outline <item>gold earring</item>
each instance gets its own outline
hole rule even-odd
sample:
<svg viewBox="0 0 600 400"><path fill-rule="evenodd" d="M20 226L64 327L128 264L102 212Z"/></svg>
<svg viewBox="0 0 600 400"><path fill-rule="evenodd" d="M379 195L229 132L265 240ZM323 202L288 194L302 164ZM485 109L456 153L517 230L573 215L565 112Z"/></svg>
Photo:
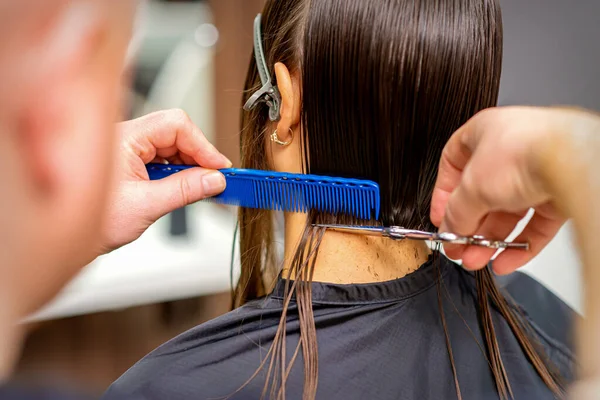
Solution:
<svg viewBox="0 0 600 400"><path fill-rule="evenodd" d="M289 141L284 142L280 140L277 134L277 129L272 133L270 137L271 141L277 144L282 146L286 146L290 144L292 142L293 138L293 130L290 128L288 128L289 132L290 132L291 138Z"/></svg>

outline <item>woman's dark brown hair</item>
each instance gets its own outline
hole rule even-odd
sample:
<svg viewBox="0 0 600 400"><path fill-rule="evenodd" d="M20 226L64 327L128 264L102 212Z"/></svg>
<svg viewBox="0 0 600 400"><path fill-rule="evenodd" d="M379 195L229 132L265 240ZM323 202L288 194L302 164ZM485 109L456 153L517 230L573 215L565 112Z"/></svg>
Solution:
<svg viewBox="0 0 600 400"><path fill-rule="evenodd" d="M276 62L281 62L302 77L302 141L304 169L307 173L368 179L380 183L381 213L378 223L416 229L435 229L429 219L430 202L442 149L452 133L480 110L496 105L502 62L502 31L501 14L497 0L267 0L262 17L263 45L271 76ZM489 269L476 272L479 319L485 342L483 346L501 398L513 397L494 331L490 308L495 306L508 322L525 353L543 380L556 395L562 395L563 389L536 341L529 338L527 326L500 292ZM293 279L287 303L295 292L301 326L300 344L302 348L305 374L304 398L313 399L316 393L318 371L316 335L310 293L311 273L323 232L312 229L309 224L316 222L362 223L350 217L311 212L292 265ZM273 219L270 211L241 208L239 216L241 239L241 275L234 293L235 307L267 293L278 272L273 249ZM269 169L265 149L268 132L268 109L262 105L241 115L241 153L243 168ZM285 382L289 369L285 364L285 328L286 314L284 310L277 336L270 351L269 371L264 394L271 382L271 397L285 397ZM255 62L252 57L246 81L244 101L261 86ZM453 366L451 345L446 332L448 352ZM455 370L456 394L461 397ZM445 317L440 307L442 322L445 327Z"/></svg>

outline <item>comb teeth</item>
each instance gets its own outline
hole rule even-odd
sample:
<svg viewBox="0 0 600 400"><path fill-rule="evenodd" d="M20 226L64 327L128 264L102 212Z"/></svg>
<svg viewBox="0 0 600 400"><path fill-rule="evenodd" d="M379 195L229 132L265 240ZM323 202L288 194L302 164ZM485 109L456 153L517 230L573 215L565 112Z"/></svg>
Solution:
<svg viewBox="0 0 600 400"><path fill-rule="evenodd" d="M226 176L227 186L224 192L207 200L212 202L249 208L267 209L290 212L307 212L311 209L332 214L345 214L366 220L379 217L379 208L380 202L378 185L372 181L299 174L292 174L269 171L241 169L225 169L220 171ZM176 165L150 164L147 167L150 179L159 179L191 167Z"/></svg>
<svg viewBox="0 0 600 400"><path fill-rule="evenodd" d="M371 181L310 175L281 173L270 171L265 171L234 169L221 170L227 181L227 187L223 193L208 200L214 202L252 208L267 209L290 212L307 212L312 209L332 214L348 214L360 219L379 218L379 188L377 184Z"/></svg>

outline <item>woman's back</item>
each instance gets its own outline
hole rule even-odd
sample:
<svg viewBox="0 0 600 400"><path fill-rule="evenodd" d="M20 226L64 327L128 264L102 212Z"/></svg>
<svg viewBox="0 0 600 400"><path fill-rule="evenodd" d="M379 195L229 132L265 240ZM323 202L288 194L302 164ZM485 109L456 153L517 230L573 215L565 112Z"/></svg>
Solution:
<svg viewBox="0 0 600 400"><path fill-rule="evenodd" d="M247 168L369 179L380 185L381 213L365 220L313 211L307 214L285 213L284 263L277 263L272 212L245 208L239 211L241 272L235 293L235 311L176 338L140 362L110 389L114 392L143 394L150 398L213 398L237 393L241 398L285 398L445 398L452 396L470 398L544 398L562 394L561 378L571 377L572 358L565 341L534 329L499 291L489 269L470 275L444 260L441 266L443 281L438 287L436 263L424 263L431 252L424 242L396 241L318 230L312 224L321 222L397 226L413 229L435 229L429 218L431 197L442 149L450 135L478 111L496 105L502 60L502 24L498 0L267 0L255 37L256 57L251 60L246 82L241 127L242 167ZM295 280L289 293L281 280L270 297L269 282L280 273ZM268 88L266 75L275 86ZM543 300L553 297L545 290Z"/></svg>
<svg viewBox="0 0 600 400"><path fill-rule="evenodd" d="M437 290L438 263L432 260L415 272L397 280L371 284L345 285L313 283L313 309L317 331L319 364L317 399L440 399L453 397L455 385L447 350L438 301L441 297L461 391L464 399L497 399L498 395L493 377L481 347L485 346L477 319L475 281L472 275L442 257L439 261L442 285ZM231 399L258 399L262 394L269 365L268 353L277 331L282 310L285 281L279 280L272 294L262 299L255 300L221 317L192 329L160 347L133 367L110 388L105 397L134 395L146 399L215 399L234 394ZM568 333L574 314L568 307L541 285L525 275L518 273L511 277L506 290L521 303L536 302L535 316L524 312L549 357L568 381L573 377L574 360ZM505 320L494 310L492 314L503 361L516 399L550 399L554 397L528 361ZM286 346L286 359L291 359L299 340L299 325L296 305L288 307ZM302 398L304 372L300 358L292 367L286 386L286 396L291 399ZM268 361L254 379L247 383L264 360Z"/></svg>

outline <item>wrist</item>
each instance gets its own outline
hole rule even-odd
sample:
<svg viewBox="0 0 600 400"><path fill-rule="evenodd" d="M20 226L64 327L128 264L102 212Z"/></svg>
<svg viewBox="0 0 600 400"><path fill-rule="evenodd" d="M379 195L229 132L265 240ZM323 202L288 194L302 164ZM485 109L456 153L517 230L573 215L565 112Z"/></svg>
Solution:
<svg viewBox="0 0 600 400"><path fill-rule="evenodd" d="M536 136L530 147L528 156L529 164L529 171L561 213L566 217L573 218L575 212L580 211L580 199L590 187L590 174L594 172L593 164L598 156L600 133L600 117L578 109L548 109L545 124L538 128L544 133Z"/></svg>
<svg viewBox="0 0 600 400"><path fill-rule="evenodd" d="M597 206L600 202L600 117L579 111L569 111L569 114L556 111L557 115L563 117L562 126L541 144L537 158L537 169L552 200L565 217L572 218L576 241L583 267L582 273L585 284L584 303L586 318L581 321L577 330L577 341L580 370L579 377L587 382L594 382L600 379L600 343L597 339L600 323L600 257L597 248L597 239L600 235L600 211Z"/></svg>
<svg viewBox="0 0 600 400"><path fill-rule="evenodd" d="M593 400L598 399L598 395L600 392L600 377L596 378L598 379L593 380L577 381L569 390L569 394L568 398L576 400Z"/></svg>

